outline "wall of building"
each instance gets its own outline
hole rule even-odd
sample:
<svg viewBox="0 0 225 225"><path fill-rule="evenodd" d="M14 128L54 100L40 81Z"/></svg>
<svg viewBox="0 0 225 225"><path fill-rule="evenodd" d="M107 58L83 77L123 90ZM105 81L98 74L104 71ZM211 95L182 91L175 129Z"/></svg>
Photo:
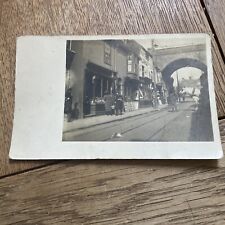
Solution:
<svg viewBox="0 0 225 225"><path fill-rule="evenodd" d="M146 54L142 55L141 56L141 60L139 62L139 75L140 77L146 77L150 79L152 79L154 67L153 69L153 61L152 57L148 57L148 60L145 55ZM144 68L144 76L143 75L143 66Z"/></svg>
<svg viewBox="0 0 225 225"><path fill-rule="evenodd" d="M71 50L75 52L76 53L70 68L68 72L69 72L70 77L70 81L72 89L73 101L73 105L74 107L75 103L78 103L79 114L79 118L82 118L83 116L83 102L84 82L84 75L86 64L85 66L86 63L83 57L83 42L81 41L73 41L72 43Z"/></svg>
<svg viewBox="0 0 225 225"><path fill-rule="evenodd" d="M125 79L127 75L127 53L126 53L123 51L117 48L118 49L114 49L114 50L116 54L115 66L117 73L118 78L121 78L121 92L120 94L124 95L124 85Z"/></svg>
<svg viewBox="0 0 225 225"><path fill-rule="evenodd" d="M154 71L153 59L151 56L149 59L149 69L148 67L149 74L149 78L152 79L153 79Z"/></svg>
<svg viewBox="0 0 225 225"><path fill-rule="evenodd" d="M192 48L187 51L186 51L184 47L182 48L172 49L158 50L156 53L155 58L154 56L155 66L156 66L162 70L168 65L173 62L179 59L184 58L188 58L200 61L201 62L204 64L206 64L206 52L204 48L202 48L198 49L197 45L195 50L194 46L195 47L194 45Z"/></svg>
<svg viewBox="0 0 225 225"><path fill-rule="evenodd" d="M83 47L83 58L87 60L85 61L89 61L100 66L110 70L115 70L115 50L114 52L111 46L111 65L105 63L104 60L104 53L105 43L106 45L108 44L103 41L85 41Z"/></svg>

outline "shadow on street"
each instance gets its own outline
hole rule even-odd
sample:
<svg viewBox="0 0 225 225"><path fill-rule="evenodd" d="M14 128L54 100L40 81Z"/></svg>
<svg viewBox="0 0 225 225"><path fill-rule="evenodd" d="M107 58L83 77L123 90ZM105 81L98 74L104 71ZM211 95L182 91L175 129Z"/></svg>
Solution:
<svg viewBox="0 0 225 225"><path fill-rule="evenodd" d="M213 135L212 125L210 108L209 105L204 107L202 107L198 108L195 112L195 107L193 104L193 109L194 111L192 115L191 125L191 129L190 134L189 141L212 141L214 140Z"/></svg>

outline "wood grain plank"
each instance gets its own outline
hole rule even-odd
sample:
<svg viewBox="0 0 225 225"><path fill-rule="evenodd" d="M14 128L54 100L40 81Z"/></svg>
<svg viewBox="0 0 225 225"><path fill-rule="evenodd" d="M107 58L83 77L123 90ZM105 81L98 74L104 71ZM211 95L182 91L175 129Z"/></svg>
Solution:
<svg viewBox="0 0 225 225"><path fill-rule="evenodd" d="M212 25L218 38L218 40L221 46L221 51L223 51L223 55L225 56L225 34L224 30L225 16L224 11L225 13L225 1L223 0L203 0L207 11L210 17L210 19L212 23Z"/></svg>
<svg viewBox="0 0 225 225"><path fill-rule="evenodd" d="M224 27L225 19L224 11L225 9L225 1L219 0L203 0L204 4L205 5L207 14L210 16L210 23L211 21L213 28L213 30L215 33L217 39L218 37L217 41L219 41L219 48L220 52L222 51L223 56L222 54L223 61L219 60L212 60L215 68L215 64L219 62L222 65L217 68L224 68L225 44L225 33L223 27ZM214 70L214 74L218 73L219 74L215 76L215 84L217 87L217 83L224 82L225 80L224 74L224 70L222 70L218 71ZM222 87L221 91L222 90L221 94L223 93L224 96L225 91L224 87ZM214 59L217 57L218 51L215 56L214 54ZM216 92L217 98L220 98L217 93ZM221 56L221 54L219 54L219 59ZM223 101L225 100L220 99Z"/></svg>
<svg viewBox="0 0 225 225"><path fill-rule="evenodd" d="M2 10L3 0L0 0L0 25L1 23L1 16Z"/></svg>
<svg viewBox="0 0 225 225"><path fill-rule="evenodd" d="M224 183L225 170L224 163L217 165L216 161L186 160L171 160L161 161L151 160L127 161L123 160L103 161L95 160L97 161L84 161L78 165L73 162L68 162L5 178L0 180L0 219L2 225L17 224L97 224L105 225L112 224L152 224L156 225L175 224L200 224L224 224L225 220L225 181Z"/></svg>
<svg viewBox="0 0 225 225"><path fill-rule="evenodd" d="M0 165L1 163L0 176L13 173L49 163L50 162L13 162L9 161L8 156L12 127L14 100L14 82L16 43L16 37L23 35L56 35L65 34L69 35L96 34L139 34L162 33L191 32L202 32L211 33L210 27L199 0L181 1L177 0L173 1L165 0L155 1L134 0L130 1L114 0L99 1L89 0L76 0L72 1L68 0L63 1L59 0L52 0L48 1L40 0L17 0L13 1L4 1L1 10L0 45L0 82L2 95L0 120L1 142ZM213 38L213 58L215 77L216 94L219 116L225 116L224 92L225 90L224 72L225 68L215 40Z"/></svg>

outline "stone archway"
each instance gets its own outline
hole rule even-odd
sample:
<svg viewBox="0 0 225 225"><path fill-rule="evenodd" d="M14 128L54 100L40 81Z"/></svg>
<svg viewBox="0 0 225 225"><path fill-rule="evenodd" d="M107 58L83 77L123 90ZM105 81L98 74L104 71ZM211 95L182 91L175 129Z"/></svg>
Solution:
<svg viewBox="0 0 225 225"><path fill-rule="evenodd" d="M164 81L166 84L168 91L173 85L173 80L171 77L171 76L176 70L187 67L193 67L202 70L204 74L207 74L207 67L205 64L198 60L189 58L183 58L176 60L168 64L162 71L162 77Z"/></svg>

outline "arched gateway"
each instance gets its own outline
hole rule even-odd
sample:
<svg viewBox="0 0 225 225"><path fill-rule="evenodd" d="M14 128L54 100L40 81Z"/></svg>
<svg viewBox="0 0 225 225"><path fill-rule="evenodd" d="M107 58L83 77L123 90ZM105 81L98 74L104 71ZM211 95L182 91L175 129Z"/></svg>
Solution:
<svg viewBox="0 0 225 225"><path fill-rule="evenodd" d="M173 80L171 77L172 74L179 69L187 67L193 67L199 69L205 74L207 74L207 66L202 62L198 60L189 58L180 58L182 59L178 59L171 62L162 70L162 77L165 82L168 89L172 88L173 84Z"/></svg>
<svg viewBox="0 0 225 225"><path fill-rule="evenodd" d="M156 49L153 53L155 66L162 72L162 77L166 84L167 88L170 88L172 84L173 80L171 76L176 70L187 67L192 67L197 68L203 71L204 74L207 74L206 57L206 48L205 44L200 44L198 45L194 45L178 47L174 48Z"/></svg>

